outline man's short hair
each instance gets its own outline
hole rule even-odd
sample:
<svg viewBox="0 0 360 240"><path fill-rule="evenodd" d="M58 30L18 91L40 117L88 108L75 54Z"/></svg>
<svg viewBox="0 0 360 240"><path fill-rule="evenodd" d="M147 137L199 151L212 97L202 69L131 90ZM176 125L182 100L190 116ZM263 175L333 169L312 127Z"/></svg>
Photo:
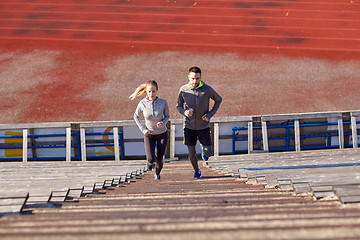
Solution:
<svg viewBox="0 0 360 240"><path fill-rule="evenodd" d="M189 74L190 72L199 73L201 76L201 69L199 67L195 66L191 67L189 70Z"/></svg>

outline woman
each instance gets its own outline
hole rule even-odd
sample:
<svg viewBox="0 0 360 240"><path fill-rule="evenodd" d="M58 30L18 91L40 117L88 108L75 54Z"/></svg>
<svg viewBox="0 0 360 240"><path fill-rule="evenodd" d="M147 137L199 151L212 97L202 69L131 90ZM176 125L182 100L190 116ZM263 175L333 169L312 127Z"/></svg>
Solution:
<svg viewBox="0 0 360 240"><path fill-rule="evenodd" d="M144 135L144 142L146 155L148 163L147 164L149 170L152 170L155 161L156 163L156 167L155 178L156 180L160 179L160 175L163 165L163 159L168 139L167 129L166 124L169 119L169 112L168 105L166 100L157 96L158 86L156 81L149 81L139 86L130 97L132 100L138 96L146 93L147 96L138 103L136 110L134 114L134 119L137 125ZM142 112L145 122L140 121L140 117ZM157 156L155 153L155 148L157 148Z"/></svg>

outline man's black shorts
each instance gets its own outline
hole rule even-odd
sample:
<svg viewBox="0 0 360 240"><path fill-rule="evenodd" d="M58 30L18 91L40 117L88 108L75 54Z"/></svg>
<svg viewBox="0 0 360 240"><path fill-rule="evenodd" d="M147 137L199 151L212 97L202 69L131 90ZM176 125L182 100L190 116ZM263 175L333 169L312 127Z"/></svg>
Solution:
<svg viewBox="0 0 360 240"><path fill-rule="evenodd" d="M200 142L203 146L211 146L211 139L210 128L208 128L200 130L193 130L186 128L184 128L184 144L188 146L195 146L198 138Z"/></svg>

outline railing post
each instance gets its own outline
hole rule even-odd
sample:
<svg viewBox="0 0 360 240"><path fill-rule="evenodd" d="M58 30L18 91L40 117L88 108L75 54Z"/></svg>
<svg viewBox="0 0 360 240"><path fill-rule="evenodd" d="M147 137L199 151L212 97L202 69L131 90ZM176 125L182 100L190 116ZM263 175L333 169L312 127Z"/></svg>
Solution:
<svg viewBox="0 0 360 240"><path fill-rule="evenodd" d="M66 130L66 161L71 161L71 127L67 127Z"/></svg>
<svg viewBox="0 0 360 240"><path fill-rule="evenodd" d="M170 158L175 158L175 124L171 123L170 128Z"/></svg>
<svg viewBox="0 0 360 240"><path fill-rule="evenodd" d="M300 132L300 123L299 119L295 119L294 121L294 125L295 139L295 151L300 151L301 149Z"/></svg>
<svg viewBox="0 0 360 240"><path fill-rule="evenodd" d="M338 120L338 127L339 143L339 148L342 149L344 148L344 133L343 124L343 120L344 119L340 118Z"/></svg>
<svg viewBox="0 0 360 240"><path fill-rule="evenodd" d="M232 154L235 155L235 131L236 130L232 129Z"/></svg>
<svg viewBox="0 0 360 240"><path fill-rule="evenodd" d="M248 124L248 153L251 153L253 150L253 123L252 121L248 121L247 126Z"/></svg>
<svg viewBox="0 0 360 240"><path fill-rule="evenodd" d="M81 159L82 161L86 161L86 139L85 128L80 128L80 134L81 150Z"/></svg>
<svg viewBox="0 0 360 240"><path fill-rule="evenodd" d="M119 132L118 127L113 127L113 131L114 145L114 149L115 161L120 161L119 140Z"/></svg>
<svg viewBox="0 0 360 240"><path fill-rule="evenodd" d="M358 141L357 130L356 117L354 116L352 116L351 119L352 136L353 146L353 148L358 148Z"/></svg>
<svg viewBox="0 0 360 240"><path fill-rule="evenodd" d="M263 144L263 148L264 152L268 152L269 150L268 141L267 126L266 121L262 120L261 120L262 126L262 130Z"/></svg>
<svg viewBox="0 0 360 240"><path fill-rule="evenodd" d="M23 162L27 162L28 146L28 129L23 129L23 147L22 152L23 152L22 156L22 160Z"/></svg>
<svg viewBox="0 0 360 240"><path fill-rule="evenodd" d="M214 156L219 156L219 124L220 123L216 122L214 124Z"/></svg>

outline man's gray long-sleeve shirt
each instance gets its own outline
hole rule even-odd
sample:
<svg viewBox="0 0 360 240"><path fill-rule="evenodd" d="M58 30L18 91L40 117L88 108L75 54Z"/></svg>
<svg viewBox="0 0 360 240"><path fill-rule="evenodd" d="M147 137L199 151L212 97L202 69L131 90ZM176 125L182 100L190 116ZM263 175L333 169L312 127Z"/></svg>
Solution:
<svg viewBox="0 0 360 240"><path fill-rule="evenodd" d="M201 130L209 127L211 122L204 121L202 118L204 115L210 120L215 114L220 106L222 99L220 95L210 86L204 83L205 82L200 82L199 87L193 88L188 84L183 85L180 89L177 104L177 109L185 118L185 127L194 130ZM194 111L193 116L189 117L185 115L185 111L193 108ZM209 112L209 99L213 99L215 103Z"/></svg>

